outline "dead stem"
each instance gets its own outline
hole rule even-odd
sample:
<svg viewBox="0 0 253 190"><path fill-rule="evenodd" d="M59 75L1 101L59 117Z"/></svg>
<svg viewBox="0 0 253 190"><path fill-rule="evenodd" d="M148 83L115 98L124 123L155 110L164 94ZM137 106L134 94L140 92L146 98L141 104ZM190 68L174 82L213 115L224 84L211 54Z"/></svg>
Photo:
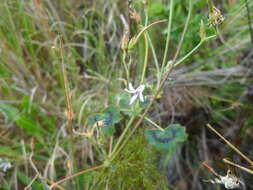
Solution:
<svg viewBox="0 0 253 190"><path fill-rule="evenodd" d="M205 167L213 174L217 177L219 177L219 176L212 167L210 167L207 163L207 161L205 161L201 164Z"/></svg>
<svg viewBox="0 0 253 190"><path fill-rule="evenodd" d="M168 20L164 19L163 20L159 20L152 23L147 26L143 27L142 29L137 36L135 40L137 41L135 42L137 42L141 35L149 28L154 25L166 22Z"/></svg>
<svg viewBox="0 0 253 190"><path fill-rule="evenodd" d="M238 149L232 144L224 137L209 124L207 124L207 127L210 129L224 141L225 141L230 148L231 148L238 154L243 158L252 166L253 166L253 162L245 155Z"/></svg>
<svg viewBox="0 0 253 190"><path fill-rule="evenodd" d="M71 100L71 98L69 90L69 85L67 77L67 74L64 61L63 50L63 43L61 37L60 40L60 46L61 60L61 64L63 77L64 83L64 89L67 105L67 118L70 122L70 127L69 132L72 133L72 124L71 126L72 121L74 118L74 113L72 109Z"/></svg>
<svg viewBox="0 0 253 190"><path fill-rule="evenodd" d="M52 189L59 184L69 180L75 177L79 176L83 174L97 169L103 168L106 166L102 165L100 165L98 166L84 170L79 172L67 177L60 180L54 183L50 186L50 189Z"/></svg>
<svg viewBox="0 0 253 190"><path fill-rule="evenodd" d="M229 159L223 158L223 162L230 165L234 166L241 169L242 170L243 170L253 175L253 170L251 170L247 168L233 162L228 160Z"/></svg>
<svg viewBox="0 0 253 190"><path fill-rule="evenodd" d="M29 157L29 162L32 168L35 170L36 174L35 176L31 181L24 189L27 190L30 186L31 188L31 186L36 179L38 178L42 181L45 181L50 184L54 184L53 183L51 180L44 178L38 170L32 159L32 158L34 154L34 141L32 140L30 145L31 147L31 153ZM60 190L64 190L65 189L60 186L61 185L56 184L57 186Z"/></svg>

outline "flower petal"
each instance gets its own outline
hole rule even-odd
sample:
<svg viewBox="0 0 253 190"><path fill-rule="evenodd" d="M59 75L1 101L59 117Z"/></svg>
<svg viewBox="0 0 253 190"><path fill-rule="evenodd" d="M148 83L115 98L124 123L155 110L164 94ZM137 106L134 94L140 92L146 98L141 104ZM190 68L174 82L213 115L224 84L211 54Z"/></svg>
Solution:
<svg viewBox="0 0 253 190"><path fill-rule="evenodd" d="M140 91L141 92L145 89L145 85L140 85L136 90Z"/></svg>
<svg viewBox="0 0 253 190"><path fill-rule="evenodd" d="M139 97L141 102L144 102L144 98L141 92L139 95Z"/></svg>
<svg viewBox="0 0 253 190"><path fill-rule="evenodd" d="M137 99L138 95L139 94L135 94L130 100L130 105L134 103L133 102Z"/></svg>
<svg viewBox="0 0 253 190"><path fill-rule="evenodd" d="M132 85L132 83L129 83L129 90L131 91L135 91L135 90Z"/></svg>

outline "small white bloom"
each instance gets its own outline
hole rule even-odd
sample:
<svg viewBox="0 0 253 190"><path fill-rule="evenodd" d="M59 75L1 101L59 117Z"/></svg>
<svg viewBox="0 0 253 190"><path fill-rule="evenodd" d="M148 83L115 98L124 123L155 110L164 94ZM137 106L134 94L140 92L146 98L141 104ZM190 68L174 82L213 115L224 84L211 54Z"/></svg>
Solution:
<svg viewBox="0 0 253 190"><path fill-rule="evenodd" d="M134 102L138 97L139 96L141 102L144 102L144 98L142 94L143 90L145 89L145 85L141 85L137 88L135 90L130 82L129 85L129 89L127 89L125 88L124 90L129 93L133 94L132 98L130 100L130 105L134 103Z"/></svg>
<svg viewBox="0 0 253 190"><path fill-rule="evenodd" d="M229 171L228 169L227 174L226 176L220 176L220 179L223 184L224 184L225 188L230 189L239 188L242 183L239 179L232 175L231 174L230 169Z"/></svg>
<svg viewBox="0 0 253 190"><path fill-rule="evenodd" d="M12 166L10 162L7 161L9 160L5 160L1 158L0 159L0 170L2 170L4 174L8 169L10 169Z"/></svg>
<svg viewBox="0 0 253 190"><path fill-rule="evenodd" d="M219 178L214 178L214 180L205 180L206 182L210 182L216 184L214 183L224 184L224 185L226 189L230 189L239 188L245 184L241 181L241 180L236 177L237 176L232 175L230 170L228 170L226 176L222 176L218 175Z"/></svg>

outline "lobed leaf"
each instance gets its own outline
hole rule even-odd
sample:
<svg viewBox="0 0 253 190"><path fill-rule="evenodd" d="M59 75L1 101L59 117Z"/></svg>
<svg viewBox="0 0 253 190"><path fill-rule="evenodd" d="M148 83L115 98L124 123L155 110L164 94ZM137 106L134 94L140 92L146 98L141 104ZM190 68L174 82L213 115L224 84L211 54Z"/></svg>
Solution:
<svg viewBox="0 0 253 190"><path fill-rule="evenodd" d="M175 151L177 147L179 142L184 142L187 138L188 135L186 134L185 129L185 128L179 125L170 125L163 131L157 129L153 130L149 130L145 131L145 136L149 144L153 145L154 146L160 151L173 152Z"/></svg>
<svg viewBox="0 0 253 190"><path fill-rule="evenodd" d="M102 127L101 125L101 130L104 134L109 135L113 135L115 132L115 124L119 122L122 119L119 108L114 106L111 106L107 108L101 113L98 113L93 115L88 118L88 122L90 126L92 126L96 123L100 121L104 121L104 125Z"/></svg>

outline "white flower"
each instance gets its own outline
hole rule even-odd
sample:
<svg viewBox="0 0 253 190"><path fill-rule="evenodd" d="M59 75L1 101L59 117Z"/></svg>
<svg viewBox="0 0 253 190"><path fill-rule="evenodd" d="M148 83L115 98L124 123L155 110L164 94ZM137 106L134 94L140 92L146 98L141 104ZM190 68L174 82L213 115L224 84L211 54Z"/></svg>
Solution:
<svg viewBox="0 0 253 190"><path fill-rule="evenodd" d="M239 188L242 183L239 179L232 175L231 174L230 169L229 171L228 169L227 174L226 176L220 176L220 180L222 184L223 183L226 189L230 189Z"/></svg>
<svg viewBox="0 0 253 190"><path fill-rule="evenodd" d="M6 160L5 160L1 158L0 159L0 168L4 173L9 169L12 167L11 163Z"/></svg>
<svg viewBox="0 0 253 190"><path fill-rule="evenodd" d="M123 89L129 93L133 94L132 98L130 100L130 105L134 103L134 102L138 97L139 96L141 102L144 102L144 98L142 94L143 91L145 87L145 85L141 85L137 88L135 90L130 82L129 85L129 89L125 89L127 88Z"/></svg>
<svg viewBox="0 0 253 190"><path fill-rule="evenodd" d="M224 184L225 188L228 189L240 188L240 187L244 186L244 184L240 179L233 175L232 175L230 170L228 170L226 176L221 176L217 174L215 175L219 178L214 178L214 180L210 179L212 180L204 180L204 181L213 183Z"/></svg>

